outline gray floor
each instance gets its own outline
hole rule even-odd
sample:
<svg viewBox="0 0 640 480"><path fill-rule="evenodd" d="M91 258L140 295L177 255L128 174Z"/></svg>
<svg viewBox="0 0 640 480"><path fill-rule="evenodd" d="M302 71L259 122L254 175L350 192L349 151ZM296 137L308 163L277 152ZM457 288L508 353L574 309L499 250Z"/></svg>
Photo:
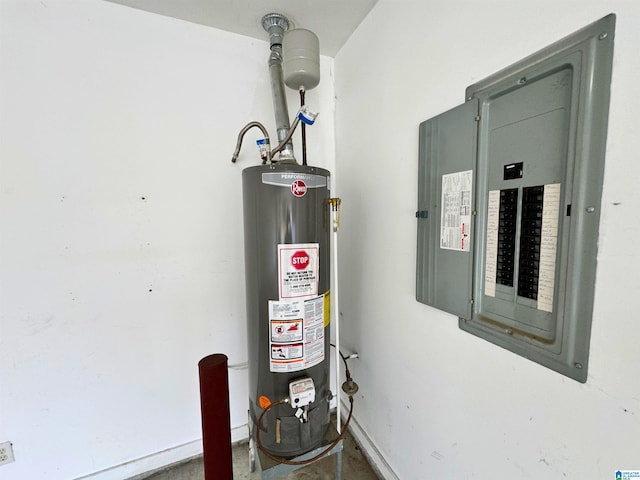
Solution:
<svg viewBox="0 0 640 480"><path fill-rule="evenodd" d="M380 480L370 466L359 447L351 435L347 433L344 440L342 459L343 464L342 473L342 480ZM167 468L147 476L138 476L135 480L204 480L204 470L202 456L190 460ZM280 478L284 480L336 480L336 455L331 455L312 464L301 468ZM261 480L258 472L250 473L249 468L249 452L248 443L243 443L233 447L233 462L234 480Z"/></svg>

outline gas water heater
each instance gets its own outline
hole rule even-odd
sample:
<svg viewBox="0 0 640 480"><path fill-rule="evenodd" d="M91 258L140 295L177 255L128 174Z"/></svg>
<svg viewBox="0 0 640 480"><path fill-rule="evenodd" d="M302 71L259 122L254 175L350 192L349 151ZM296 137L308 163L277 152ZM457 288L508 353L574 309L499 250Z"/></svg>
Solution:
<svg viewBox="0 0 640 480"><path fill-rule="evenodd" d="M243 172L243 186L247 327L248 336L250 420L257 426L259 413L274 400L289 397L291 402L276 405L260 424L262 445L269 452L282 456L296 456L317 447L325 435L329 422L329 308L328 295L330 280L328 208L329 192L329 172L323 169L292 164L274 164L246 168Z"/></svg>
<svg viewBox="0 0 640 480"><path fill-rule="evenodd" d="M270 38L269 68L279 144L272 149L267 131L259 122L251 122L240 133L233 160L237 159L244 134L253 126L262 130L265 138L257 141L264 164L245 168L242 174L244 226L249 385L249 420L251 440L263 451L281 458L301 455L321 445L329 424L329 406L332 395L329 384L329 361L330 213L330 172L321 168L298 164L294 157L291 135L300 122L312 124L316 116L304 106L304 91L316 86L319 81L318 37L306 30L289 30L288 20L278 13L264 16L262 23ZM291 126L288 117L284 83L300 91L303 105Z"/></svg>

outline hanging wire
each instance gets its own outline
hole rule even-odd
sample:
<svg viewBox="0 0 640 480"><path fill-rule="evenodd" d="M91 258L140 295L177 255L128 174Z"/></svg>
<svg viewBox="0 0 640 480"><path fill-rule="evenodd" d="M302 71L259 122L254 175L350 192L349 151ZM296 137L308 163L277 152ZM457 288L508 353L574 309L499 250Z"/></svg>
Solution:
<svg viewBox="0 0 640 480"><path fill-rule="evenodd" d="M307 164L306 138L306 126L303 121L303 123L301 126L302 148L302 165L306 166ZM302 86L299 91L300 93L300 106L304 108L305 102L305 90Z"/></svg>

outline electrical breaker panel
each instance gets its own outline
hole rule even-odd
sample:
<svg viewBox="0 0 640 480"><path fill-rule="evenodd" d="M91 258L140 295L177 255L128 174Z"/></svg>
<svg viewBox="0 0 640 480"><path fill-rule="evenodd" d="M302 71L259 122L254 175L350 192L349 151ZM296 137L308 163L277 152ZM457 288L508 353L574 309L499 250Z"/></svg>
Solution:
<svg viewBox="0 0 640 480"><path fill-rule="evenodd" d="M502 71L466 89L466 103L420 124L417 279L416 299L459 316L461 328L582 382L586 382L595 275L597 240L607 126L615 18L612 14Z"/></svg>

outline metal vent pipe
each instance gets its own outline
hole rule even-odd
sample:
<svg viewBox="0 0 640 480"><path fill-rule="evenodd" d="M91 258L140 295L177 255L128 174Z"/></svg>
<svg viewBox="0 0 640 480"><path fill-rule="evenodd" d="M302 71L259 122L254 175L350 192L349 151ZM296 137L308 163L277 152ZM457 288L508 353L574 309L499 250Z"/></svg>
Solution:
<svg viewBox="0 0 640 480"><path fill-rule="evenodd" d="M277 13L269 13L262 18L262 26L269 33L270 39L270 54L268 63L269 67L272 95L277 132L278 143L282 142L287 136L290 130L290 126L282 68L283 62L282 43L284 35L289 28L289 21L284 15ZM297 163L293 151L293 144L290 139L280 152L279 161L284 162Z"/></svg>

